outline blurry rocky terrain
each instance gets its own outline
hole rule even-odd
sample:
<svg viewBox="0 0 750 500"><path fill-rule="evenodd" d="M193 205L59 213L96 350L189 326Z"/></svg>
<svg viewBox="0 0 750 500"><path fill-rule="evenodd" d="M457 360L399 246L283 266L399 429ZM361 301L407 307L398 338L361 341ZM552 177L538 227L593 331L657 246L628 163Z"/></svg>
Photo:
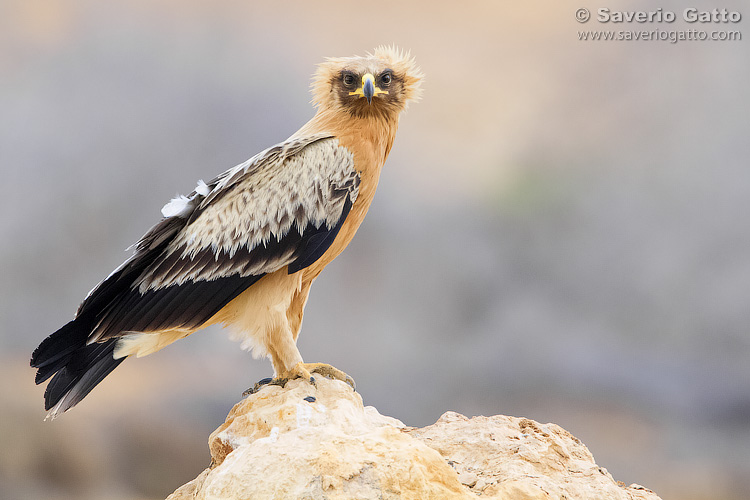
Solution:
<svg viewBox="0 0 750 500"><path fill-rule="evenodd" d="M745 499L750 488L750 232L744 218L750 211L750 97L750 45L741 42L579 42L575 32L602 26L576 23L574 1L514 4L434 2L429 7L387 0L376 5L330 2L243 2L3 0L0 4L0 433L0 492L15 499L161 499L209 465L205 437L220 424L242 391L271 372L268 361L251 359L219 329L208 329L157 354L124 363L79 406L54 422L43 422L42 388L34 386L28 356L41 339L69 320L87 292L129 255L123 251L159 219L162 204L296 131L312 114L307 92L309 77L323 56L360 54L384 42L412 49L426 75L424 99L406 112L370 214L350 247L315 282L299 344L305 360L329 362L353 375L367 404L414 427L429 425L448 409L467 415L511 415L557 424L584 442L602 466L621 482L644 484L665 498L726 500ZM680 20L646 29L696 29ZM746 3L730 0L714 7L744 11ZM657 7L681 12L683 3L665 0ZM654 8L649 2L634 2L626 8Z"/></svg>

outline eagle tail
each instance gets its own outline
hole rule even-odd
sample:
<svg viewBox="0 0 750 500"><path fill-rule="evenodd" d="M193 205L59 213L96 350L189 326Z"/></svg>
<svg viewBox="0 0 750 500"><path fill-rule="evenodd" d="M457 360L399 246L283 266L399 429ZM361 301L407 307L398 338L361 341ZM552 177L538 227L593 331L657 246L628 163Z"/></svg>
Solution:
<svg viewBox="0 0 750 500"><path fill-rule="evenodd" d="M44 340L34 352L31 359L31 366L38 369L35 380L38 385L53 376L45 391L45 409L49 411L48 418L54 418L77 404L101 381L126 358L115 359L113 353L118 339L112 339L99 343L86 344L94 322L85 314L68 323Z"/></svg>

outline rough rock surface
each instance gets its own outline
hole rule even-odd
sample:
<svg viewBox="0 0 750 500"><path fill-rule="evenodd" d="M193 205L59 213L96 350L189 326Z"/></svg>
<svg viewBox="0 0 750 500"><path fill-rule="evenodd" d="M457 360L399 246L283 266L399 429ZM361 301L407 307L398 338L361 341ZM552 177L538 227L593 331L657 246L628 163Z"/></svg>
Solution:
<svg viewBox="0 0 750 500"><path fill-rule="evenodd" d="M385 499L473 499L479 496L491 499L601 499L660 500L656 494L640 486L618 484L606 470L597 466L590 452L579 440L555 424L540 424L529 419L501 416L468 418L453 412L446 413L435 424L421 429L409 428L396 419L381 415L372 407L364 407L360 395L342 382L318 378L317 387L300 380L289 382L285 388L270 386L236 404L224 424L211 434L209 442L213 464L192 481L175 491L167 500L250 499Z"/></svg>

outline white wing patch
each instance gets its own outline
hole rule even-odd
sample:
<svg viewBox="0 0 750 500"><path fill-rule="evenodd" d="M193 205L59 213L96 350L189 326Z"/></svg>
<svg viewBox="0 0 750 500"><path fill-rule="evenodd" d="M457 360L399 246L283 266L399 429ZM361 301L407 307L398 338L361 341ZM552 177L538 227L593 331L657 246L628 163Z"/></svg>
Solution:
<svg viewBox="0 0 750 500"><path fill-rule="evenodd" d="M191 199L183 195L179 195L175 198L174 198L161 209L161 212L164 217L185 217L191 213L194 207Z"/></svg>
<svg viewBox="0 0 750 500"><path fill-rule="evenodd" d="M201 179L202 180L199 180L195 189L195 192L200 195L205 197L209 194L210 190L210 189L206 183Z"/></svg>
<svg viewBox="0 0 750 500"><path fill-rule="evenodd" d="M195 208L194 200L199 196L204 197L208 196L211 190L207 184L201 179L198 182L194 192L190 196L178 195L174 198L161 209L161 213L165 218L174 217L186 217L192 213Z"/></svg>

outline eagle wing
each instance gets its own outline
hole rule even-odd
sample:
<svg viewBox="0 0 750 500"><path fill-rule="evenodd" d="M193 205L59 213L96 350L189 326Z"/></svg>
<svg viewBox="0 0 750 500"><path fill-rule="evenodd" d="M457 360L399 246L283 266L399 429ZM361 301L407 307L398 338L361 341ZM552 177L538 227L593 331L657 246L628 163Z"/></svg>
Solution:
<svg viewBox="0 0 750 500"><path fill-rule="evenodd" d="M330 136L318 135L283 143L268 149L207 183L200 182L193 194L173 200L163 208L164 219L150 230L136 245L136 252L123 271L130 276L128 290L101 308L98 291L107 288L107 279L89 295L79 309L79 315L94 307L102 312L89 341L99 341L128 332L140 332L198 328L243 291L265 275L287 266L290 273L301 270L316 261L332 243L358 194L359 179L351 153Z"/></svg>
<svg viewBox="0 0 750 500"><path fill-rule="evenodd" d="M77 402L123 359L112 359L117 339L130 333L175 330L193 331L201 326L232 300L266 274L287 267L289 273L297 272L319 259L332 243L358 195L359 179L351 152L340 145L335 137L319 134L303 138L292 139L268 149L206 183L200 182L192 194L174 199L162 209L164 217L135 244L134 254L89 293L78 309L75 319L47 338L33 353L31 365L39 369L35 380L40 383L59 372L47 388L47 409L70 392L75 392L65 399L63 411Z"/></svg>

